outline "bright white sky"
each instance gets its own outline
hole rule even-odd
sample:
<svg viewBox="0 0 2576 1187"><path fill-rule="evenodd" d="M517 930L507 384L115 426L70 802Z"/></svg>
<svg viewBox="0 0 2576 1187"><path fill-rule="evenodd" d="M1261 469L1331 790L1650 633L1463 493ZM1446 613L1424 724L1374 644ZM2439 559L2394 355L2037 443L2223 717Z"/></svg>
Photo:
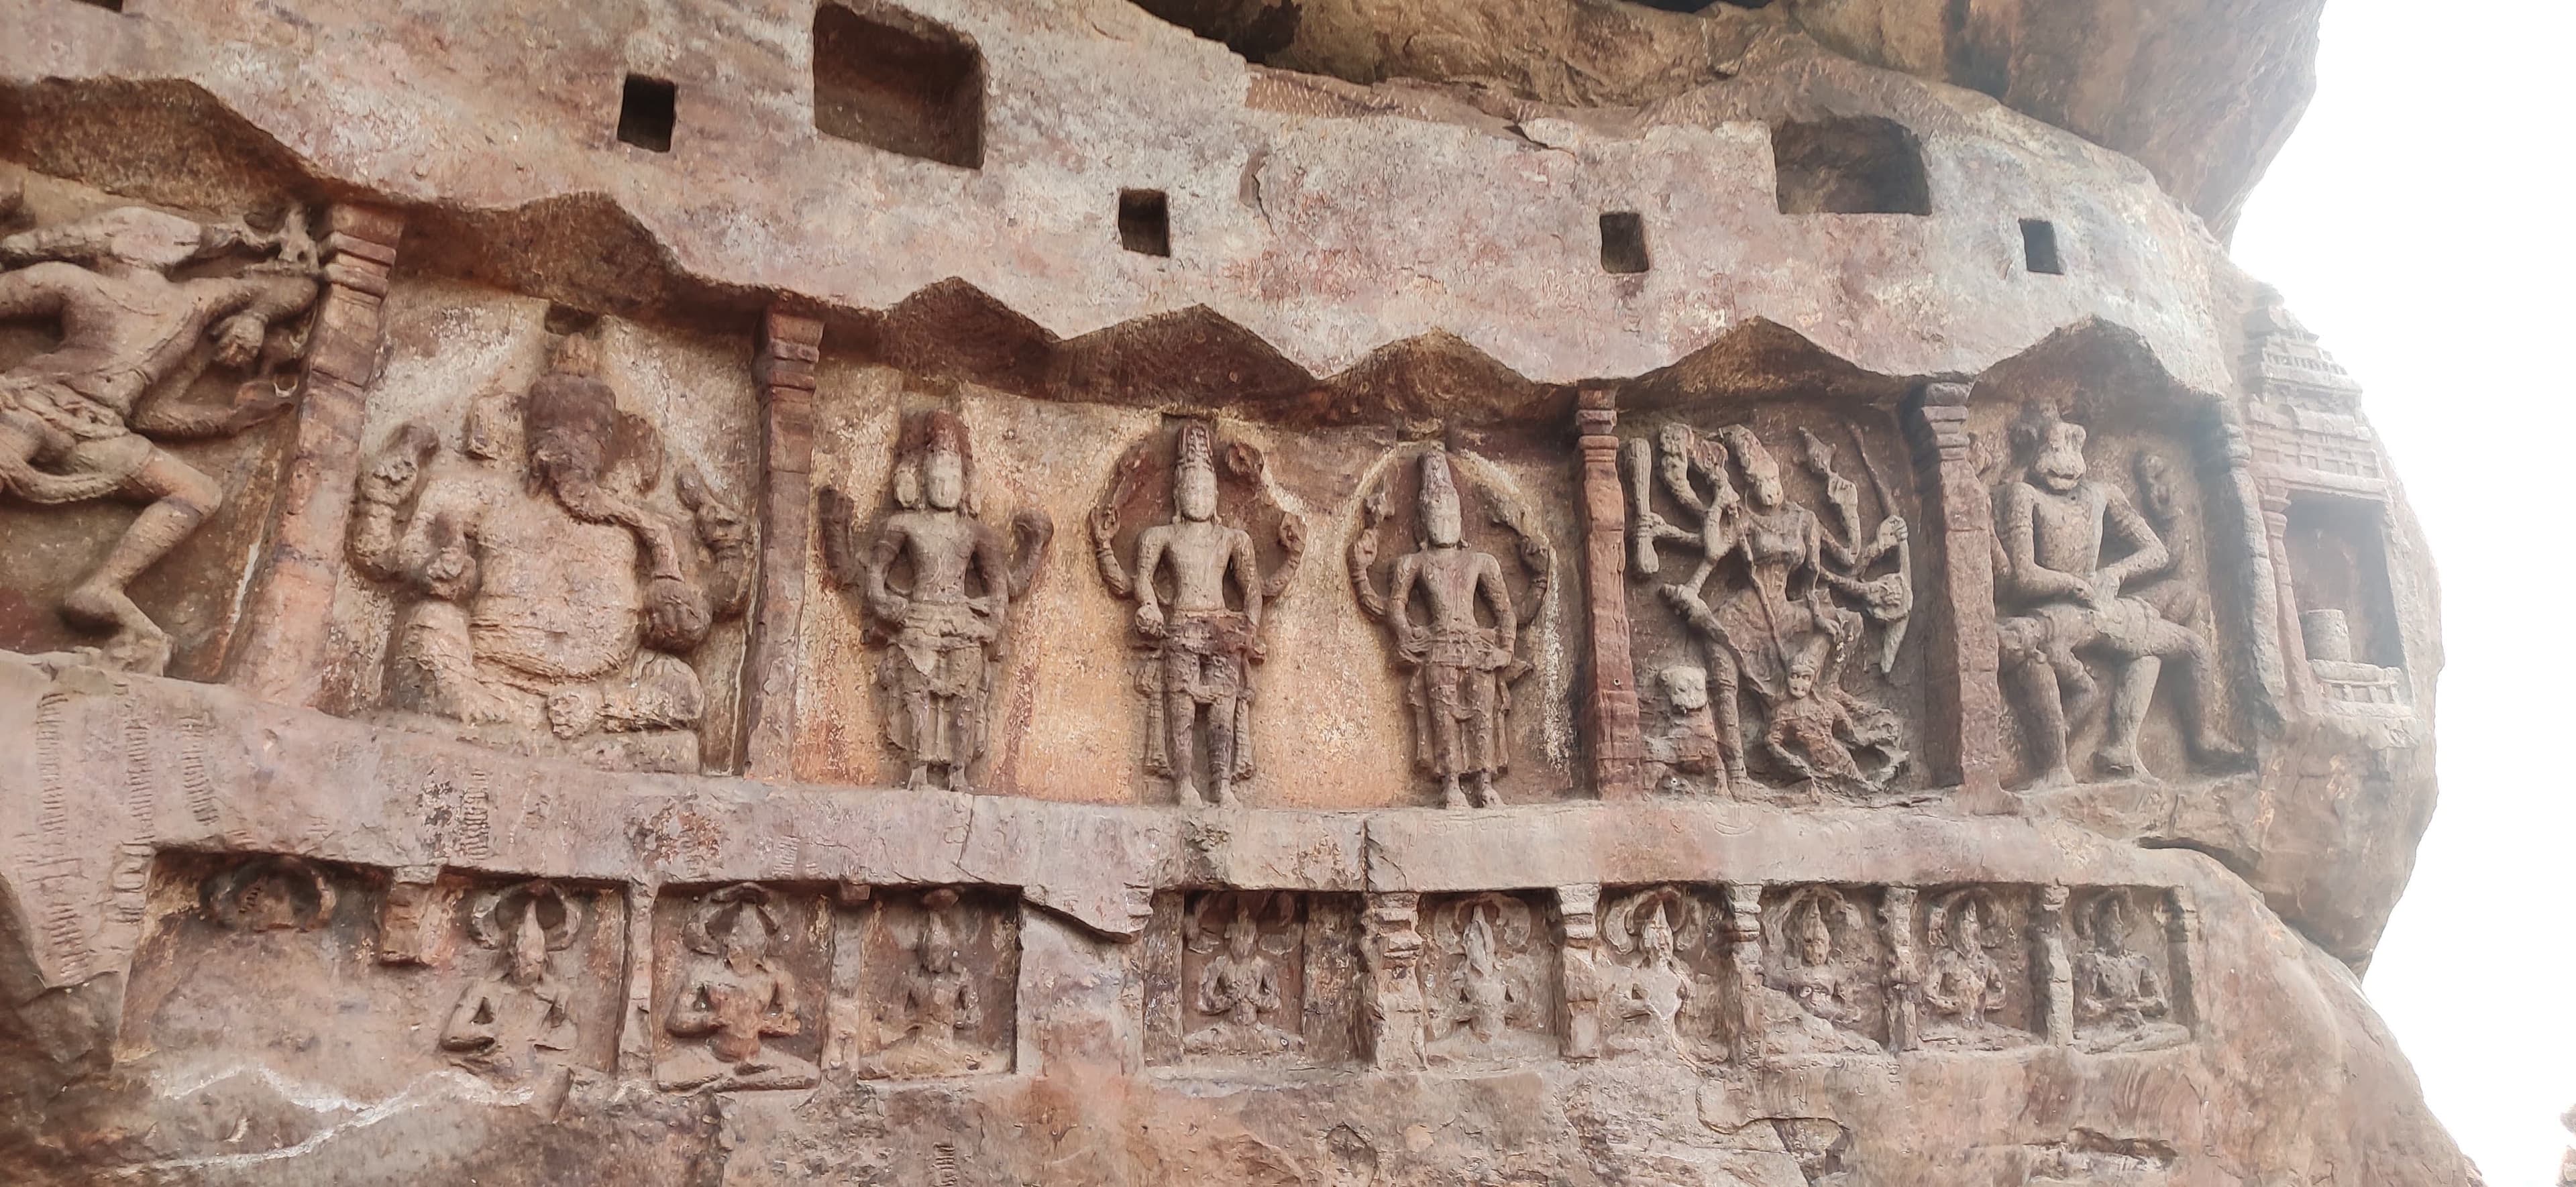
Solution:
<svg viewBox="0 0 2576 1187"><path fill-rule="evenodd" d="M2445 6L2414 0L2331 0L2325 7L2319 90L2303 122L2254 194L2233 246L2244 267L2273 283L2368 391L2365 407L2390 449L2440 566L2447 665L2440 683L2439 763L2443 794L2410 885L2366 978L2366 989L2412 1059L2433 1108L2496 1187L2546 1187L2570 1138L2555 1118L2576 1096L2576 936L2567 905L2576 850L2576 604L2576 392L2565 351L2576 337L2576 240L2569 223L2576 3L2536 0Z"/></svg>

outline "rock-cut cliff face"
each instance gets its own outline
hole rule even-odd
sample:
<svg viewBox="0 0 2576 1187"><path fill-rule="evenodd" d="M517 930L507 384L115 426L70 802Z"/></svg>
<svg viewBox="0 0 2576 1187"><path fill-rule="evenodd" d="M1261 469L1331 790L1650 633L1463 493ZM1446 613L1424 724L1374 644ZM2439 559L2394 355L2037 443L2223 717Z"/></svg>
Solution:
<svg viewBox="0 0 2576 1187"><path fill-rule="evenodd" d="M0 991L0 1178L35 1183L1686 1184L1773 1187L2460 1187L2475 1182L2357 987L2430 813L2438 641L2432 568L2354 381L2216 238L2304 97L2314 5L1721 4L858 0L586 5L1 1L0 376Z"/></svg>

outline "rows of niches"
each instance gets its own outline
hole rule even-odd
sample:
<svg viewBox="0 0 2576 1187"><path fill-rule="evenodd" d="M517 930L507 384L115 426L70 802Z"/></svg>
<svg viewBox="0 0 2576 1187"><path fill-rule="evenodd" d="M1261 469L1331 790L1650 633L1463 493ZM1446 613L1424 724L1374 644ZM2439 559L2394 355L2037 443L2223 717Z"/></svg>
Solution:
<svg viewBox="0 0 2576 1187"><path fill-rule="evenodd" d="M2254 481L2234 401L2181 388L2118 335L2051 339L1966 385L1861 376L1800 342L1813 384L1733 382L1705 359L1578 392L1528 382L1482 356L1415 359L1374 379L1391 406L1439 412L1320 420L1313 400L1233 407L1240 369L1192 380L1182 355L1250 337L1220 318L1058 345L1037 396L881 325L844 343L801 314L639 320L597 315L452 275L399 269L401 218L360 206L267 217L139 209L65 181L11 177L9 258L74 299L109 276L79 261L126 260L113 283L186 299L97 323L199 342L187 358L139 360L106 389L53 372L89 356L16 325L0 334L0 365L34 380L36 431L0 516L0 554L81 559L9 568L0 646L236 686L266 699L589 767L1116 802L1347 808L1672 796L1798 804L1917 805L1963 787L2023 788L2142 778L2213 780L2249 769L2288 652L2351 713L2405 715L2404 663L2371 508L2328 515ZM2352 611L2296 608L2305 570L2333 569L2313 583Z"/></svg>
<svg viewBox="0 0 2576 1187"><path fill-rule="evenodd" d="M1133 990L1113 999L1141 1011L1142 1063L1164 1074L1213 1078L1341 1068L1476 1070L1566 1060L1653 1060L1707 1068L2058 1046L2094 1052L2149 1050L2191 1041L2194 913L2180 890L2131 886L1737 884L1369 895L1203 889L1162 892L1142 941L1119 947ZM670 1092L803 1089L831 1076L870 1080L940 1079L1037 1071L1020 1002L1023 905L1007 888L743 884L641 888L351 868L284 856L164 855L152 883L147 935L125 1003L127 1042L181 1051L296 1040L305 1019L362 1006L384 1026L330 1037L357 1052L399 1031L417 1041L362 1061L395 1078L445 1063L504 1084L559 1090L572 1081L647 1080ZM278 1002L263 1036L225 1005L251 991Z"/></svg>

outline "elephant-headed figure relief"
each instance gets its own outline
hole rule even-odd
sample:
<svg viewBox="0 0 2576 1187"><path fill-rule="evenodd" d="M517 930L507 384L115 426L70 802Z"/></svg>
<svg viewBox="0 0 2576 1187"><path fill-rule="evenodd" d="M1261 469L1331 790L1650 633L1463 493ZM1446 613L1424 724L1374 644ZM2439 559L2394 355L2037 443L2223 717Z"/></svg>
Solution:
<svg viewBox="0 0 2576 1187"><path fill-rule="evenodd" d="M1706 956L1710 932L1704 903L1681 888L1667 886L1644 890L1618 899L1600 914L1600 935L1613 955L1602 970L1598 1009L1613 1053L1648 1053L1710 1063L1724 1058L1714 1026L1719 1007L1715 985L1693 961Z"/></svg>
<svg viewBox="0 0 2576 1187"><path fill-rule="evenodd" d="M1044 511L1029 507L1012 516L1008 541L984 523L967 425L953 412L935 410L908 417L901 434L892 476L891 508L866 540L852 499L828 486L817 496L824 558L835 582L855 596L870 641L886 646L875 683L884 736L906 765L906 787L926 790L938 776L950 791L973 791L975 766L989 751L995 693L1016 602L1026 594L1044 558L1054 528Z"/></svg>
<svg viewBox="0 0 2576 1187"><path fill-rule="evenodd" d="M1158 435L1130 449L1117 465L1109 493L1088 519L1097 569L1113 596L1134 601L1136 639L1149 658L1138 685L1146 703L1146 770L1170 778L1176 800L1186 806L1236 804L1236 786L1253 775L1254 665L1266 657L1262 628L1267 607L1286 593L1304 550L1304 522L1282 506L1261 453L1246 440L1220 442L1211 423L1189 419L1173 432L1169 465L1170 513L1167 522L1145 523L1154 501L1146 476L1161 466ZM1270 528L1277 560L1264 560L1272 547L1230 517ZM1122 546L1132 547L1133 565L1121 557Z"/></svg>
<svg viewBox="0 0 2576 1187"><path fill-rule="evenodd" d="M1512 686L1532 668L1520 637L1546 604L1554 553L1538 534L1535 516L1496 481L1480 482L1486 517L1513 537L1515 561L1511 566L1468 542L1467 494L1459 473L1490 470L1480 460L1433 447L1420 453L1413 523L1415 549L1387 563L1384 585L1377 575L1381 531L1394 508L1392 475L1382 475L1361 502L1362 526L1348 547L1349 578L1364 612L1387 625L1397 658L1405 667L1418 765L1438 780L1444 805L1496 807L1503 803L1494 783L1510 767ZM1528 593L1516 597L1506 573L1517 570Z"/></svg>
<svg viewBox="0 0 2576 1187"><path fill-rule="evenodd" d="M48 507L114 499L143 506L94 566L62 598L57 610L71 625L109 632L102 644L81 654L106 666L158 676L171 660L173 637L128 596L131 582L193 535L227 498L223 484L164 446L169 442L231 437L292 408L301 377L288 367L302 355L308 335L296 325L319 296L320 253L301 210L289 210L274 233L236 222L205 223L157 210L127 206L0 237L0 321L37 321L59 331L51 346L0 370L0 499ZM188 391L209 370L243 377L226 405L189 402ZM250 262L227 273L180 275L182 266L245 256ZM25 205L22 187L0 192L0 225L17 222Z"/></svg>
<svg viewBox="0 0 2576 1187"><path fill-rule="evenodd" d="M471 402L459 449L449 449L426 422L404 423L364 466L350 523L349 553L357 569L408 599L396 624L385 681L390 710L459 723L477 741L535 753L567 754L607 766L693 772L700 769L698 728L710 701L690 660L718 621L740 616L749 600L755 558L750 526L686 459L672 466L661 433L646 417L621 409L618 394L600 377L600 345L587 331L556 341L548 370L522 393L486 392Z"/></svg>
<svg viewBox="0 0 2576 1187"><path fill-rule="evenodd" d="M1422 972L1428 987L1426 1058L1435 1063L1518 1058L1549 1054L1555 1045L1549 1034L1553 1008L1545 966L1548 961L1546 922L1529 902L1511 895L1488 892L1440 901L1430 912L1429 946L1436 958L1425 961Z"/></svg>
<svg viewBox="0 0 2576 1187"><path fill-rule="evenodd" d="M1871 1032L1881 1021L1880 962L1875 956L1869 913L1845 891L1827 885L1795 886L1763 909L1765 1005L1762 1015L1769 1029L1764 1045L1779 1055L1882 1054L1886 1046Z"/></svg>
<svg viewBox="0 0 2576 1187"><path fill-rule="evenodd" d="M553 965L553 954L571 947L581 934L583 904L554 884L539 881L482 893L469 914L469 932L480 947L495 954L495 965L469 985L452 1007L438 1037L439 1046L461 1065L502 1083L525 1082L569 1061L578 1038L571 989Z"/></svg>
<svg viewBox="0 0 2576 1187"><path fill-rule="evenodd" d="M1846 690L1843 677L1857 662L1892 671L1912 613L1912 555L1907 524L1891 510L1865 532L1858 485L1837 471L1834 448L1810 430L1800 429L1802 461L1817 477L1832 515L1821 515L1789 498L1780 463L1748 425L1730 425L1707 435L1672 422L1622 447L1631 516L1630 567L1640 578L1663 575L1665 546L1696 555L1688 575L1659 585L1657 593L1702 642L1706 668L1677 665L1656 673L1665 698L1667 735L1649 753L1667 771L1704 771L1740 796L1755 789L1754 741L1762 763L1793 784L1857 794L1883 792L1909 762L1901 724L1894 713ZM1699 714L1703 704L1714 713L1714 762ZM1749 733L1740 714L1748 694L1762 714ZM1890 491L1868 468L1881 508L1889 508ZM1864 647L1871 624L1880 631L1877 649ZM1676 525L1658 507L1670 507L1691 526Z"/></svg>

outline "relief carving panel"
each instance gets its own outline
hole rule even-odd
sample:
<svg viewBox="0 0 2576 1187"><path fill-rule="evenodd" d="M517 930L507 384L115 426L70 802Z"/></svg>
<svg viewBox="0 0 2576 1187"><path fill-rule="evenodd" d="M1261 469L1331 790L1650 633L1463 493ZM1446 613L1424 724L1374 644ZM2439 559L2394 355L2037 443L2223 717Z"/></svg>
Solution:
<svg viewBox="0 0 2576 1187"><path fill-rule="evenodd" d="M1424 1056L1433 1065L1522 1060L1551 1057L1557 1052L1559 963L1547 909L1528 895L1489 892L1469 895L1425 895L1421 901L1422 918L1427 921L1426 950L1421 966L1426 998Z"/></svg>
<svg viewBox="0 0 2576 1187"><path fill-rule="evenodd" d="M848 1067L860 1078L906 1079L1006 1072L1013 1068L1019 959L1019 911L1011 897L988 890L940 888L926 891L878 890L864 906L842 910L857 923L838 930L833 958L836 966L857 965L852 989L835 988L826 1067Z"/></svg>
<svg viewBox="0 0 2576 1187"><path fill-rule="evenodd" d="M653 1080L664 1089L725 1091L803 1088L816 1084L829 962L830 909L819 895L784 893L746 882L691 895L664 894L656 901L654 983L658 987Z"/></svg>

